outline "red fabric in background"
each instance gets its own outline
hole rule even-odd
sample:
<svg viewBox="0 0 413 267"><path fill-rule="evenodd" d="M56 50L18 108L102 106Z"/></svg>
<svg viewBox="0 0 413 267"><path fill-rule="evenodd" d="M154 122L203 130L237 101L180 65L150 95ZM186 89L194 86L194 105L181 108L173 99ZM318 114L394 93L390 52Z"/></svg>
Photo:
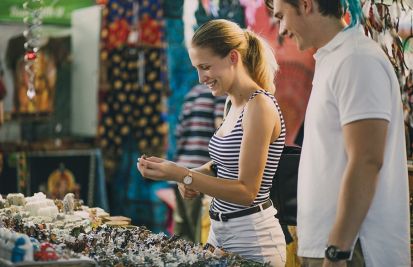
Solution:
<svg viewBox="0 0 413 267"><path fill-rule="evenodd" d="M275 55L280 68L276 78L276 97L283 113L287 129L286 144L293 144L296 136L304 119L306 108L311 90L314 67L313 51L300 52L292 39L285 37L282 46L278 41L278 25L271 25L270 16L264 4L256 11L256 20L255 24L250 26L252 30L266 39L274 49Z"/></svg>

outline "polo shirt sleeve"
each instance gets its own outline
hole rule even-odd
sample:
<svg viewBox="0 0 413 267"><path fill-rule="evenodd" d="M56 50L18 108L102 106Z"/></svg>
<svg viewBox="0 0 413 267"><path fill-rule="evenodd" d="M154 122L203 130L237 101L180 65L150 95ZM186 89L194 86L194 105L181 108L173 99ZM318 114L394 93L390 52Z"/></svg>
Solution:
<svg viewBox="0 0 413 267"><path fill-rule="evenodd" d="M386 63L371 55L356 55L350 56L344 60L339 68L332 85L333 94L336 98L337 107L340 115L340 122L342 126L351 122L364 119L384 119L390 122L391 112L392 86L391 71Z"/></svg>

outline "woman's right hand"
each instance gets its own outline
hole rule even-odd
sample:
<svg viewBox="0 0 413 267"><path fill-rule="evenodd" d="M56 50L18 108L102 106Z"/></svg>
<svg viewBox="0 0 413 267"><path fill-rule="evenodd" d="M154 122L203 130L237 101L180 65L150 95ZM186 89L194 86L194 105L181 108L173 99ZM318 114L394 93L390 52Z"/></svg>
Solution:
<svg viewBox="0 0 413 267"><path fill-rule="evenodd" d="M192 199L200 195L200 192L197 191L189 188L185 185L181 183L178 183L178 188L181 195L184 199Z"/></svg>

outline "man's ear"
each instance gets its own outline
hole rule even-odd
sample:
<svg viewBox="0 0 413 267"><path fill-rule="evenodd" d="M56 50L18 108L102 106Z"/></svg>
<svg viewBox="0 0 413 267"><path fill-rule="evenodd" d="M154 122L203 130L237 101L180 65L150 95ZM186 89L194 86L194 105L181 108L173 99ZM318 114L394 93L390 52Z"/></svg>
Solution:
<svg viewBox="0 0 413 267"><path fill-rule="evenodd" d="M314 0L301 0L302 5L301 7L304 14L308 14L312 12L314 8Z"/></svg>

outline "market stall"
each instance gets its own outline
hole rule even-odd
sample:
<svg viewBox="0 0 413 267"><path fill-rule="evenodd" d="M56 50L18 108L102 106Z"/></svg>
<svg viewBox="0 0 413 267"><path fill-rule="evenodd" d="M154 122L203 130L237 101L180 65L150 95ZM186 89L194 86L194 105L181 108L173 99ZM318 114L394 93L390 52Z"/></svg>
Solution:
<svg viewBox="0 0 413 267"><path fill-rule="evenodd" d="M136 159L143 154L156 155L173 159L176 153L176 140L175 131L185 95L199 80L189 60L185 45L195 29L205 22L217 18L230 19L261 34L275 50L280 69L275 82L277 86L276 96L284 115L287 131L286 144L300 143L299 138L310 93L314 69L313 51L298 52L293 40L278 35L278 27L262 1L223 0L219 1L171 0L25 0L26 7L18 0L2 0L0 6L0 158L0 266L51 265L55 264L71 266L221 266L255 266L255 264L220 250L216 250L186 241L173 234L172 214L175 205L158 197L167 191L165 199L171 199L171 184L146 180L136 169ZM364 0L362 9L366 19L364 27L366 35L380 43L393 65L399 79L405 116L407 155L412 157L413 123L413 88L412 1L380 1ZM295 258L296 244L291 238L287 266L299 266ZM209 228L209 213L204 211L203 230L204 242ZM68 204L69 197L65 199L68 193L74 193L74 201ZM294 226L288 225L289 233L296 238ZM15 241L20 238L26 242L18 248ZM12 256L15 245L21 256ZM413 168L409 164L409 172L413 174ZM40 202L47 209L40 210ZM14 195L14 191L25 195Z"/></svg>

